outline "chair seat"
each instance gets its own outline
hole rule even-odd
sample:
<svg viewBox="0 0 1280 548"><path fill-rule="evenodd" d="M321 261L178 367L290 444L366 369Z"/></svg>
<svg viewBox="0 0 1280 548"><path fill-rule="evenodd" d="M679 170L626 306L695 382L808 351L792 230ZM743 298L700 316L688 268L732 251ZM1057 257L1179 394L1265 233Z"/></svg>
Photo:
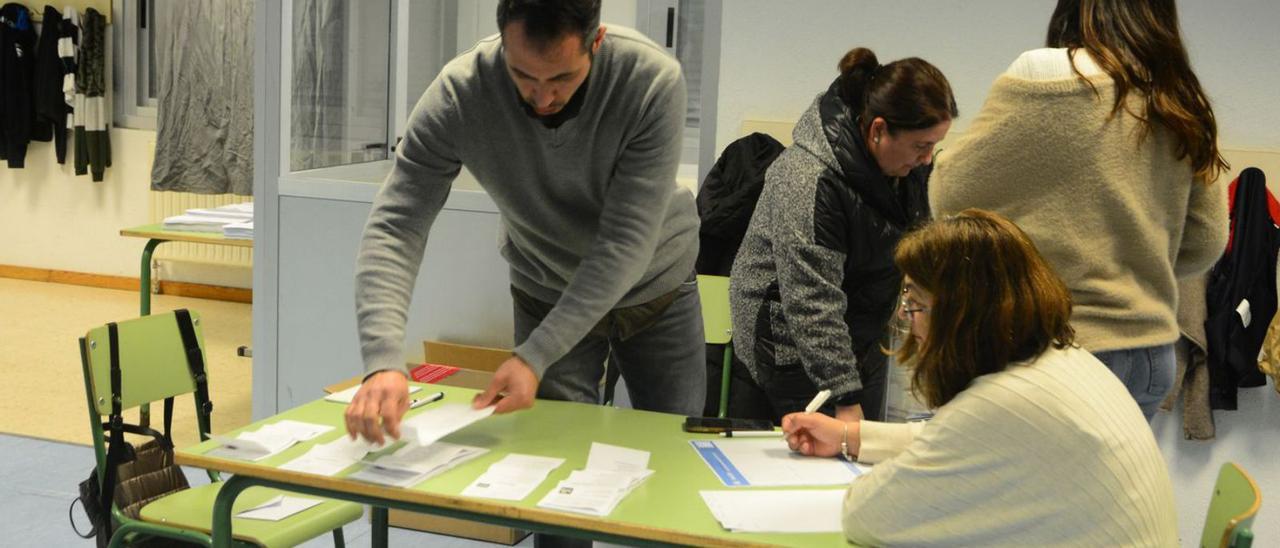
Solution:
<svg viewBox="0 0 1280 548"><path fill-rule="evenodd" d="M322 503L277 522L261 520L233 518L234 539L270 547L287 547L299 544L359 519L363 513L362 505L350 502L327 500ZM216 483L197 486L171 494L148 504L141 509L140 517L143 521L207 533L211 533L212 507L222 484ZM257 506L279 495L284 495L317 498L263 487L250 487L238 496L233 506L233 515Z"/></svg>

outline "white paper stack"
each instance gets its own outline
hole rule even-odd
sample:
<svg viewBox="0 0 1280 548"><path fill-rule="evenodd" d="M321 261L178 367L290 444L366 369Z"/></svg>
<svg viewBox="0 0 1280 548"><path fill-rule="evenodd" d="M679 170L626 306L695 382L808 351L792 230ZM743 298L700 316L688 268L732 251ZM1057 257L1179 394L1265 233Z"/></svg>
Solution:
<svg viewBox="0 0 1280 548"><path fill-rule="evenodd" d="M327 476L331 476L361 461L370 452L377 451L381 447L359 437L355 440L351 440L348 436L342 436L331 442L315 446L303 455L279 467L281 469Z"/></svg>
<svg viewBox="0 0 1280 548"><path fill-rule="evenodd" d="M402 438L414 445L424 446L430 444L451 433L493 414L495 407L489 406L478 410L474 409L468 404L446 404L423 412L403 421L400 426Z"/></svg>
<svg viewBox="0 0 1280 548"><path fill-rule="evenodd" d="M493 464L485 472L463 491L461 495L505 500L523 500L540 484L544 481L548 474L563 463L565 459L518 454L510 454L503 459Z"/></svg>
<svg viewBox="0 0 1280 548"><path fill-rule="evenodd" d="M244 220L236 217L219 217L184 214L165 218L163 225L164 230L186 231L191 232L221 233L224 226L228 224L241 222Z"/></svg>
<svg viewBox="0 0 1280 548"><path fill-rule="evenodd" d="M649 452L593 442L585 470L574 470L567 479L562 481L538 503L539 507L554 509L603 517L609 515L617 505L623 499L654 472L647 468Z"/></svg>
<svg viewBox="0 0 1280 548"><path fill-rule="evenodd" d="M186 210L183 214L166 218L163 223L164 229L170 230L215 233L222 233L226 225L248 223L249 239L252 235L253 206L251 201L246 203L233 204L212 208L194 208ZM243 233L243 228L238 228L236 233Z"/></svg>
<svg viewBox="0 0 1280 548"><path fill-rule="evenodd" d="M228 239L236 239L253 240L253 220L243 222L231 223L223 226L222 231L224 237Z"/></svg>
<svg viewBox="0 0 1280 548"><path fill-rule="evenodd" d="M306 441L326 432L333 430L332 426L314 424L290 420L284 420L261 427L255 431L240 433L237 437L213 436L214 440L219 442L220 446L207 453L213 456L243 460L256 461L264 459L280 452L301 441Z"/></svg>
<svg viewBox="0 0 1280 548"><path fill-rule="evenodd" d="M253 216L252 203L245 204L235 204L213 208L193 208L185 211L186 215L202 217L217 218L233 218L243 220L251 220Z"/></svg>
<svg viewBox="0 0 1280 548"><path fill-rule="evenodd" d="M841 531L843 500L846 489L834 490L758 490L700 491L701 496L712 513L726 530L739 532L776 533L828 533Z"/></svg>
<svg viewBox="0 0 1280 548"><path fill-rule="evenodd" d="M488 451L488 449L438 442L425 446L405 445L394 453L382 457L375 461L362 461L366 466L348 477L361 481L401 487L410 487Z"/></svg>

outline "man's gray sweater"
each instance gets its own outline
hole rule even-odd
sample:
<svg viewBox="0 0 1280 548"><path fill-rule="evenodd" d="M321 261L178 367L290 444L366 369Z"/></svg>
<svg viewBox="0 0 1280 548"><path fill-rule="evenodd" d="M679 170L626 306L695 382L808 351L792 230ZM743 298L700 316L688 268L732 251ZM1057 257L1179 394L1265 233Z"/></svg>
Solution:
<svg viewBox="0 0 1280 548"><path fill-rule="evenodd" d="M686 107L686 92L678 62L634 30L610 26L590 68L583 105L577 115L552 130L526 114L505 67L499 36L489 37L448 64L425 92L413 112L391 172L375 200L363 236L356 269L356 308L365 372L404 368L402 349L408 307L430 227L443 205L461 165L465 165L494 201L501 213L500 252L509 264L512 285L534 297L556 306L515 351L540 375L579 342L610 309L645 303L674 289L691 274L697 251L698 218L691 193L675 185Z"/></svg>

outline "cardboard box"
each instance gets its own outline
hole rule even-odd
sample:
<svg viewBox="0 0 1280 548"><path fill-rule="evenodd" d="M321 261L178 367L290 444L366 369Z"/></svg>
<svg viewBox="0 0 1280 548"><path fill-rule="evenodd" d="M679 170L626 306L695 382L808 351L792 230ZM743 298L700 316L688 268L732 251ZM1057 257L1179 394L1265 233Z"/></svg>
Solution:
<svg viewBox="0 0 1280 548"><path fill-rule="evenodd" d="M449 365L477 371L494 372L499 366L513 355L511 350L482 347L427 340L424 344L424 362L436 364Z"/></svg>
<svg viewBox="0 0 1280 548"><path fill-rule="evenodd" d="M406 511L391 508L388 513L390 526L453 536L507 545L514 545L525 539L530 533L529 531L471 521Z"/></svg>

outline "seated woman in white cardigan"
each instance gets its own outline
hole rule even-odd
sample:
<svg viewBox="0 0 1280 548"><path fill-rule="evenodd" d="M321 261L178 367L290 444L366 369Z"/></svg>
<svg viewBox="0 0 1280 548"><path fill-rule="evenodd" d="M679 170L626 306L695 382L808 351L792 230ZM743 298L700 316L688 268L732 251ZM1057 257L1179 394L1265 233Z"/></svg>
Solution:
<svg viewBox="0 0 1280 548"><path fill-rule="evenodd" d="M867 421L843 422L825 415L796 413L785 416L782 424L791 448L806 455L829 457L840 455L876 466L851 484L844 502L843 527L848 540L867 545L990 545L1169 546L1178 543L1172 488L1167 468L1142 412L1119 379L1089 353L1073 344L1070 292L1019 227L995 213L972 209L933 222L906 236L896 249L895 262L905 276L900 321L909 322L909 335L897 354L898 361L912 368L912 390L937 413L928 423L890 424Z"/></svg>

